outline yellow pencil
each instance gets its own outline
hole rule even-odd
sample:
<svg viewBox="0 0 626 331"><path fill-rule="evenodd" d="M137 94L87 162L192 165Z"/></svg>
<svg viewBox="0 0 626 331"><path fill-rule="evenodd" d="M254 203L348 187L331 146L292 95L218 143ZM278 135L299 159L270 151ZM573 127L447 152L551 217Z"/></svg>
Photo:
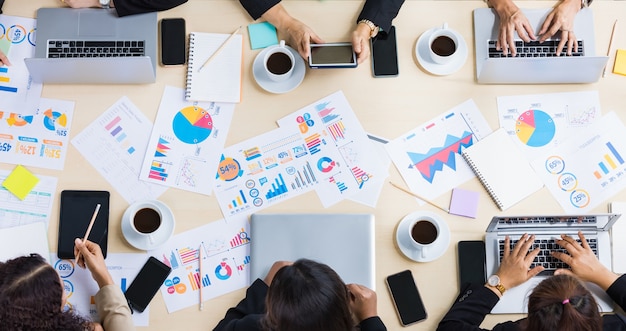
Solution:
<svg viewBox="0 0 626 331"><path fill-rule="evenodd" d="M390 184L406 193L415 197L439 209L447 213L449 213L449 209L446 208L438 205L433 202L429 201L429 200L422 197L413 192L398 185L390 181Z"/></svg>
<svg viewBox="0 0 626 331"><path fill-rule="evenodd" d="M198 72L200 72L202 68L212 61L225 47L230 41L239 31L242 27L240 25L220 46L204 63L203 65L199 67Z"/></svg>

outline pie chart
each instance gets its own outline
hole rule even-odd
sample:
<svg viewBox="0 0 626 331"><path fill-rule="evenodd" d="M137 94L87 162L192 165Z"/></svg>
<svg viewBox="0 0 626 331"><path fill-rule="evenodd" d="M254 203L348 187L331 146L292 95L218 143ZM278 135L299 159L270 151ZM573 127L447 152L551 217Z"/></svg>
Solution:
<svg viewBox="0 0 626 331"><path fill-rule="evenodd" d="M531 147L541 147L551 142L555 135L555 125L553 119L546 112L539 110L527 110L521 115L517 119L515 127L517 136L521 142Z"/></svg>
<svg viewBox="0 0 626 331"><path fill-rule="evenodd" d="M188 106L179 111L174 117L173 122L173 129L175 136L181 141L188 144L195 144L200 143L208 138L212 132L213 126L212 119L209 113L201 107L193 106Z"/></svg>
<svg viewBox="0 0 626 331"><path fill-rule="evenodd" d="M56 127L56 125L59 125L63 127L66 127L67 123L67 116L58 112L51 110L53 109L49 109L44 112L45 116L43 120L43 123L46 128L51 131L55 131Z"/></svg>

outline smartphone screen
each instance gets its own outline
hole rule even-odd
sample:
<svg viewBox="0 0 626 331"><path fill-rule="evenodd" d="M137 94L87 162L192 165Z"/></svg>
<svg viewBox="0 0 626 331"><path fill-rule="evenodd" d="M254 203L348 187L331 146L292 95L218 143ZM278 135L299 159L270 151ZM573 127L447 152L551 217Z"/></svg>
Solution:
<svg viewBox="0 0 626 331"><path fill-rule="evenodd" d="M150 256L124 294L130 307L134 311L143 312L155 295L170 273L171 272L171 268L155 258Z"/></svg>
<svg viewBox="0 0 626 331"><path fill-rule="evenodd" d="M89 235L88 240L99 244L105 258L107 254L108 225L109 217L109 192L105 191L87 191L65 190L61 192L59 227L58 240L58 252L57 254L60 259L74 259L74 242L76 238L84 238L97 204L101 205Z"/></svg>
<svg viewBox="0 0 626 331"><path fill-rule="evenodd" d="M161 61L164 66L171 65L183 65L186 61L186 35L185 20L182 18L165 18L161 20L160 28L161 36Z"/></svg>
<svg viewBox="0 0 626 331"><path fill-rule="evenodd" d="M395 26L392 26L390 30L386 34L382 33L371 39L372 63L373 73L374 77L390 77L397 76L399 72L397 51Z"/></svg>
<svg viewBox="0 0 626 331"><path fill-rule="evenodd" d="M409 325L427 318L427 314L416 285L414 279L410 270L407 270L388 276L386 280L395 307L401 322L405 326Z"/></svg>
<svg viewBox="0 0 626 331"><path fill-rule="evenodd" d="M310 67L314 68L321 67L355 67L357 64L355 54L351 43L338 43L332 44L311 44L309 62Z"/></svg>
<svg viewBox="0 0 626 331"><path fill-rule="evenodd" d="M486 267L485 244L481 239L477 241L460 241L458 244L458 255L459 277L460 287L467 283L475 283L484 284L486 281Z"/></svg>

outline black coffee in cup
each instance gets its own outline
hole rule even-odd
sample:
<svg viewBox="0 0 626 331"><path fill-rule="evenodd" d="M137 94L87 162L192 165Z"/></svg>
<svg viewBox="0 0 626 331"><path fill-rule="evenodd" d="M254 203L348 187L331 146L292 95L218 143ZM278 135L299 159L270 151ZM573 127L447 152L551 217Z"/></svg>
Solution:
<svg viewBox="0 0 626 331"><path fill-rule="evenodd" d="M414 240L418 243L425 245L431 244L436 240L438 236L438 232L437 228L431 221L425 220L420 220L414 224L411 230L411 235Z"/></svg>
<svg viewBox="0 0 626 331"><path fill-rule="evenodd" d="M435 38L431 44L431 50L436 54L440 56L449 56L453 54L456 50L456 45L453 39L447 36L443 35Z"/></svg>
<svg viewBox="0 0 626 331"><path fill-rule="evenodd" d="M159 212L151 208L142 208L137 211L134 216L133 221L134 228L138 231L142 233L148 234L152 233L157 230L160 226L161 222L161 218Z"/></svg>
<svg viewBox="0 0 626 331"><path fill-rule="evenodd" d="M282 52L275 52L268 57L266 65L268 70L273 74L278 75L282 75L287 73L291 69L293 65L290 57L286 54Z"/></svg>

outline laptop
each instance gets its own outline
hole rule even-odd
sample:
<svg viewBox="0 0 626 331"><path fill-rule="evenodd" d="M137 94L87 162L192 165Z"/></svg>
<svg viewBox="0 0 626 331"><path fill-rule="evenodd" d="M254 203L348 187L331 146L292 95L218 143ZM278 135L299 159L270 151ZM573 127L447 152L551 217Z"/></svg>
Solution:
<svg viewBox="0 0 626 331"><path fill-rule="evenodd" d="M346 284L355 283L364 285L375 291L375 237L374 216L370 214L251 214L251 220L250 275L252 280L259 278L264 279L274 262L279 260L294 261L300 258L305 258L326 264L335 270Z"/></svg>
<svg viewBox="0 0 626 331"><path fill-rule="evenodd" d="M75 84L79 83L94 84L139 84L155 82L156 76L157 32L157 14L153 12L122 17L118 17L114 9L87 8L83 9L61 8L40 8L37 13L37 39L34 58L25 59L26 66L35 82Z"/></svg>
<svg viewBox="0 0 626 331"><path fill-rule="evenodd" d="M485 238L487 275L492 275L498 270L503 243L507 234L511 240L511 246L525 233L532 234L536 236L532 249L538 244L542 252L532 263L536 264L540 263L547 269L518 287L509 289L492 310L491 314L512 313L527 313L528 296L534 287L544 279L551 276L556 268L568 268L566 264L558 264L558 260L548 255L550 251L561 249L555 242L553 238L560 238L560 234L566 234L578 240L578 230L582 231L590 246L601 262L611 270L612 253L611 246L610 229L621 214L596 214L594 215L565 215L543 216L499 216L493 217L487 229ZM598 302L601 313L613 311L613 301L601 288L594 284L586 283L588 287Z"/></svg>
<svg viewBox="0 0 626 331"><path fill-rule="evenodd" d="M478 83L487 84L541 84L564 83L592 83L598 81L608 60L608 56L595 56L596 49L592 11L588 8L581 9L576 16L574 24L574 29L581 51L575 56L564 56L554 57L554 46L548 46L552 43L558 44L558 40L549 39L542 45L535 42L530 45L523 45L523 41L515 33L517 53L528 52L527 56L508 57L502 58L494 54L490 57L490 49L495 52L495 44L499 29L499 19L497 13L492 8L480 8L474 10L474 26L476 61L476 77ZM552 8L542 9L521 9L536 33L539 29ZM555 37L560 37L559 32Z"/></svg>

